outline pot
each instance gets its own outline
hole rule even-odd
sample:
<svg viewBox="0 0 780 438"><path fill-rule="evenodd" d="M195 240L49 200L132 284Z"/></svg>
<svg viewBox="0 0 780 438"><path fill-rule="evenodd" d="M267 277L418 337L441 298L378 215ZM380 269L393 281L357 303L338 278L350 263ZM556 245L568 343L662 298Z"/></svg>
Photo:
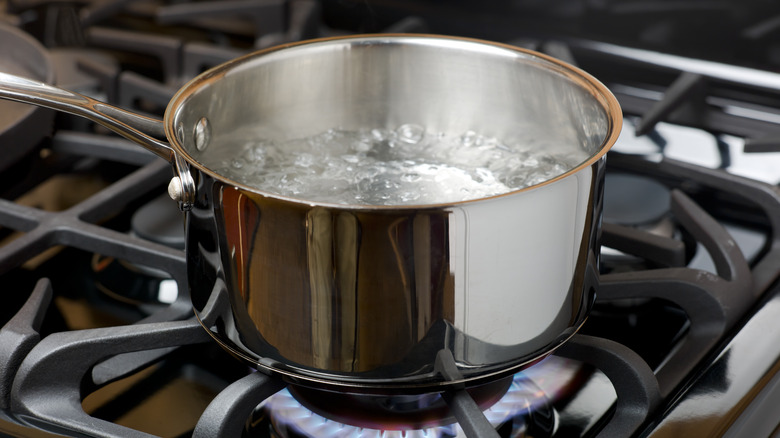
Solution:
<svg viewBox="0 0 780 438"><path fill-rule="evenodd" d="M616 99L604 86L584 72L549 57L507 45L453 37L397 35L375 35L305 41L260 51L211 69L185 85L170 102L162 122L121 110L76 94L17 77L0 75L0 97L46 106L85 116L136 142L172 163L174 174L168 192L186 212L186 250L190 294L198 320L224 348L258 368L300 384L358 392L429 391L464 384L475 385L510 374L544 357L575 333L585 320L597 290L598 243L606 152L617 141L622 115ZM233 154L224 140L236 131L253 126L274 142L306 137L337 127L348 129L394 127L411 122L439 132L458 134L471 129L499 138L520 138L537 147L556 152L586 153L586 159L563 174L533 186L476 200L420 205L386 206L333 204L278 195L241 184L202 163Z"/></svg>

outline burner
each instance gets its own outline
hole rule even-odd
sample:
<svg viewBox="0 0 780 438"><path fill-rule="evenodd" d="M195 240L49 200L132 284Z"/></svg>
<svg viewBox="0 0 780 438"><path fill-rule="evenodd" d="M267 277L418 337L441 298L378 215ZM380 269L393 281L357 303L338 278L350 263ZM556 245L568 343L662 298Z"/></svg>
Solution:
<svg viewBox="0 0 780 438"><path fill-rule="evenodd" d="M100 292L115 301L144 308L151 304L150 310L156 310L158 306L171 303L176 299L178 292L177 284L167 273L153 267L128 262L111 257L94 254L91 261L91 267L95 280L95 285ZM131 234L153 242L177 249L184 249L184 232L181 213L166 194L154 199L138 209L131 218Z"/></svg>
<svg viewBox="0 0 780 438"><path fill-rule="evenodd" d="M670 190L662 184L652 179L640 175L619 173L606 174L604 197L604 221L625 225L632 225L637 226L655 223L662 219L669 212L670 204Z"/></svg>
<svg viewBox="0 0 780 438"><path fill-rule="evenodd" d="M337 436L355 438L382 436L394 436L389 431L404 432L398 436L442 438L464 436L462 429L448 413L448 408L438 393L412 396L354 396L334 393L328 394L301 388L291 388L282 391L267 400L264 406L270 416L274 431L280 437ZM531 426L527 423L536 417L547 419L555 418L553 410L542 390L521 372L512 379L505 379L470 391L491 424L498 429L501 436L524 436ZM543 426L551 434L550 423ZM361 415L376 416L357 419ZM311 410L312 402L319 406ZM539 416L536 411L546 411Z"/></svg>
<svg viewBox="0 0 780 438"><path fill-rule="evenodd" d="M433 428L454 423L456 419L450 414L446 403L439 393L431 393L416 395L362 395L331 392L299 387L289 387L289 393L306 408L331 420L361 428L391 430L418 429ZM505 395L513 382L511 378L507 378L469 389L468 391L477 404L483 410L493 405Z"/></svg>
<svg viewBox="0 0 780 438"><path fill-rule="evenodd" d="M671 192L667 187L655 180L643 175L613 172L606 175L605 181L603 218L606 223L618 227L637 236L649 236L641 238L646 239L652 236L669 239L679 238L680 234L670 211L671 201ZM645 269L651 266L646 259L633 252L637 247L631 245L627 248L613 247L616 242L605 239L601 248L602 260L602 272L609 272L631 269Z"/></svg>
<svg viewBox="0 0 780 438"><path fill-rule="evenodd" d="M258 408L260 417L269 419L275 436L286 437L334 436L355 438L386 436L425 437L463 437L465 433L450 412L441 395L437 393L409 396L373 396L342 394L291 386L268 399ZM585 367L579 362L551 356L541 362L511 377L470 389L470 393L490 423L497 429L499 436L506 437L535 436L552 436L557 428L558 416L556 407L560 403L565 404L568 397L578 390Z"/></svg>

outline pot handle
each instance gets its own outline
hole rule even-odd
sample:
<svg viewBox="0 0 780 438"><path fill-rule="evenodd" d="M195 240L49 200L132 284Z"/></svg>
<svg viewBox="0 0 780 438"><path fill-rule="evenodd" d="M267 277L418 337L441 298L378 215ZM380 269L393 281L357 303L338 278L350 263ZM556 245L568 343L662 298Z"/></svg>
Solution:
<svg viewBox="0 0 780 438"><path fill-rule="evenodd" d="M195 197L195 186L189 170L189 164L168 143L157 138L165 138L164 126L161 120L134 113L96 100L89 97L38 81L18 76L0 72L0 98L35 105L65 112L84 117L97 123L136 143L172 164L175 175L168 187L169 195L179 203L180 210L190 210Z"/></svg>

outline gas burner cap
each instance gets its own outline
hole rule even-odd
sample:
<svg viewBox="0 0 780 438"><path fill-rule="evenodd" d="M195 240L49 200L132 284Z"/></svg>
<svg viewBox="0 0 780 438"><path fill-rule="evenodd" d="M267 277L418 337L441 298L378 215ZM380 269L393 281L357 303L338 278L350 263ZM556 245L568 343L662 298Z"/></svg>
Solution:
<svg viewBox="0 0 780 438"><path fill-rule="evenodd" d="M451 424L455 422L448 407L439 393L433 393L410 395L380 395L352 394L319 390L291 385L288 389L291 395L304 407L326 418L348 425L379 430L423 429ZM513 382L511 377L468 389L470 394L481 410L487 409L503 398Z"/></svg>
<svg viewBox="0 0 780 438"><path fill-rule="evenodd" d="M636 226L654 223L658 221L669 212L671 195L668 188L655 180L643 176L620 173L607 173L605 181L604 200L604 220L616 224Z"/></svg>
<svg viewBox="0 0 780 438"><path fill-rule="evenodd" d="M352 438L396 436L444 438L464 436L462 429L449 414L449 410L438 393L409 396L368 397L334 393L324 393L319 396L309 393L301 394L300 388L288 387L266 400L262 406L270 419L273 430L278 436L335 436ZM544 392L532 381L521 373L508 380L498 382L485 390L486 394L471 393L477 404L481 406L488 421L496 428L511 421L514 430L530 429L536 415L554 420L556 415ZM552 436L553 432L546 427L533 425L534 429L542 436ZM316 405L316 411L309 410L312 402Z"/></svg>
<svg viewBox="0 0 780 438"><path fill-rule="evenodd" d="M465 436L463 430L453 417L438 393L402 396L392 395L350 395L293 386L288 387L265 400L254 414L260 416L249 420L260 430L272 429L274 436L286 437L325 436L338 436L343 438L386 437L404 436L409 437L448 438ZM555 402L568 399L581 390L581 386L592 372L592 368L574 360L565 359L553 355L509 378L470 388L470 395L483 410L483 414L491 425L498 428L511 422L514 436L555 436L559 425Z"/></svg>
<svg viewBox="0 0 780 438"><path fill-rule="evenodd" d="M134 213L131 219L131 227L134 234L142 238L178 249L184 249L185 243L185 237L182 214L166 194L156 198L140 208Z"/></svg>

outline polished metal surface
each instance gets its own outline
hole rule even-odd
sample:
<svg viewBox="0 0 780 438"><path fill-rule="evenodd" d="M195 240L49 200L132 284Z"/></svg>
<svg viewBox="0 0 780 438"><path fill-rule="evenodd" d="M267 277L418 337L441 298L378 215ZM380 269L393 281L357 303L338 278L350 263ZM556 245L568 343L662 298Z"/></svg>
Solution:
<svg viewBox="0 0 780 438"><path fill-rule="evenodd" d="M168 161L172 160L173 151L167 144L147 134L144 129L154 132L159 132L161 127L159 120L154 119L130 112L95 100L89 97L38 81L6 73L0 71L0 98L42 106L88 118L109 128L123 136L135 142Z"/></svg>
<svg viewBox="0 0 780 438"><path fill-rule="evenodd" d="M195 204L188 218L190 281L195 310L216 339L233 352L265 369L314 386L345 386L354 391L428 389L465 381L474 383L511 372L545 355L573 334L586 317L596 289L597 237L602 206L603 155L616 138L621 113L606 90L587 76L555 61L510 47L451 38L384 36L315 41L245 57L208 73L199 81L185 87L174 100L166 124L200 173ZM264 193L227 180L199 163L212 161L207 154L230 155L219 140L246 126L253 126L266 138L282 141L311 135L333 128L393 127L411 122L433 130L457 135L470 129L501 138L514 138L550 151L585 150L591 158L565 175L538 186L487 199L452 204L401 207L329 205ZM461 378L450 382L433 365L439 350L451 350ZM198 122L208 116L210 135L209 148L197 148Z"/></svg>
<svg viewBox="0 0 780 438"><path fill-rule="evenodd" d="M84 117L102 125L143 147L171 163L174 175L169 190L171 197L178 202L180 209L185 211L190 208L194 194L194 183L189 172L189 164L165 142L155 137L165 136L162 121L101 102L86 96L39 81L6 73L0 71L0 98L49 108Z"/></svg>
<svg viewBox="0 0 780 438"><path fill-rule="evenodd" d="M1 77L0 97L48 106L88 117L143 144L173 163L176 176L168 189L188 212L186 247L190 290L194 308L204 326L224 347L259 367L311 385L374 389L422 390L465 382L476 383L506 375L550 353L578 329L588 314L597 286L598 231L601 218L605 154L618 138L622 116L616 100L603 85L583 72L546 56L505 45L451 37L383 35L316 40L269 49L223 64L194 79L177 93L165 113L165 131L171 149L131 126L141 119L70 92L6 75ZM265 139L284 140L306 137L329 129L394 128L406 122L454 135L473 130L551 153L579 153L588 158L568 172L538 185L489 198L457 203L410 206L333 205L283 197L237 184L203 165L211 156L229 157L234 153L225 139L234 131L250 127ZM433 363L441 350L450 351L456 373L440 372Z"/></svg>
<svg viewBox="0 0 780 438"><path fill-rule="evenodd" d="M320 384L403 387L446 383L433 365L438 350L450 349L465 380L502 375L543 355L572 335L585 319L597 286L596 261L598 218L603 160L588 167L559 181L519 195L464 204L423 209L354 209L310 205L265 197L201 175L196 203L188 215L188 271L193 302L200 318L216 338L240 356L266 368Z"/></svg>

